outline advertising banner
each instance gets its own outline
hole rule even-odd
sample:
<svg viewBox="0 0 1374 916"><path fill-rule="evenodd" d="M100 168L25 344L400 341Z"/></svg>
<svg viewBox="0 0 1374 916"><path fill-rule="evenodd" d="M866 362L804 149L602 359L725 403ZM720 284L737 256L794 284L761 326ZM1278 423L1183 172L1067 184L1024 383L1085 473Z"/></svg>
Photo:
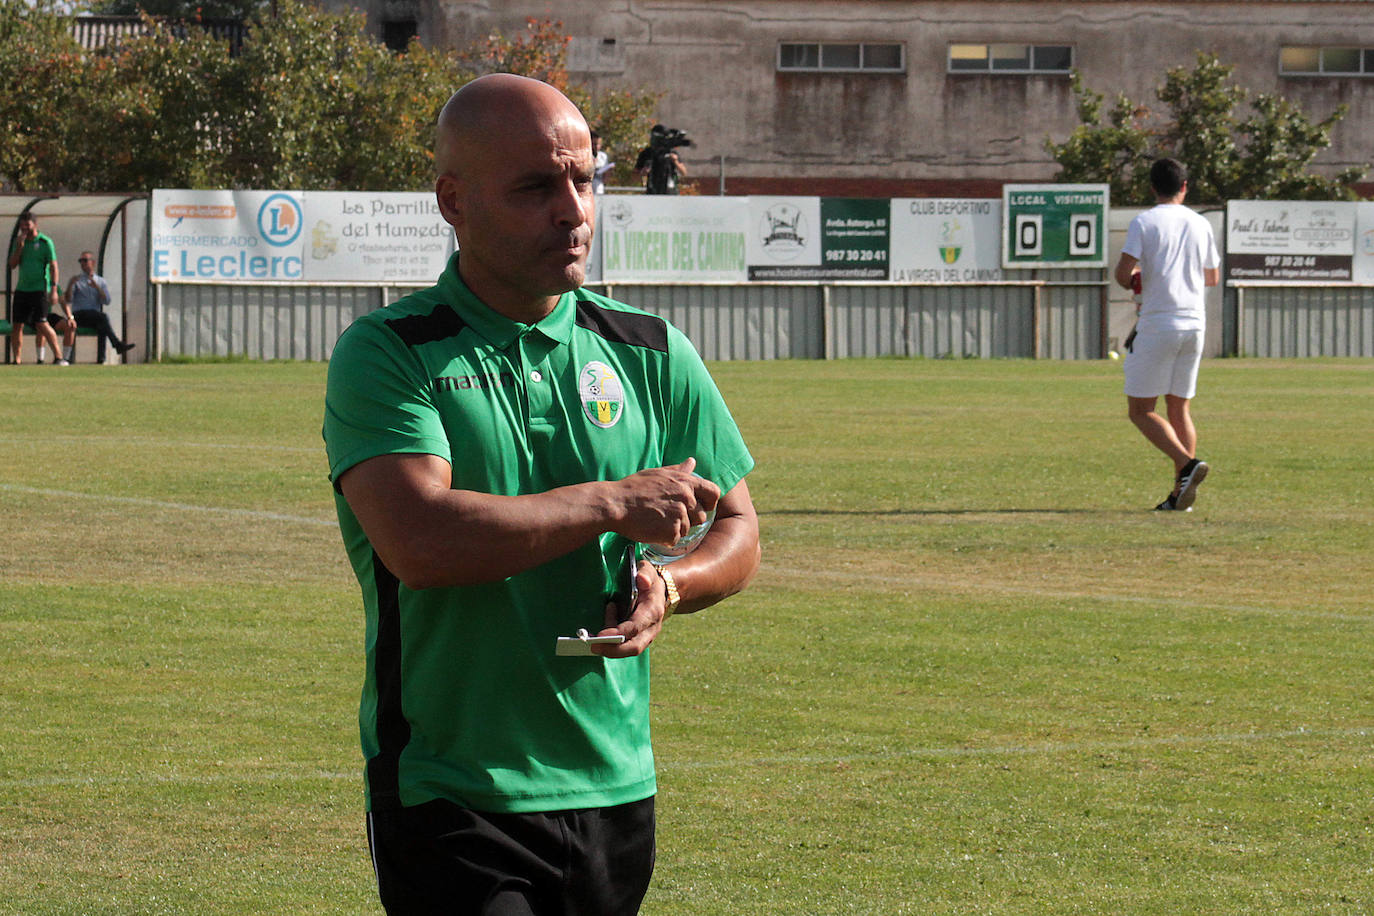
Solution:
<svg viewBox="0 0 1374 916"><path fill-rule="evenodd" d="M750 197L749 201L748 278L752 280L887 280L890 237L890 201L886 199L864 199L793 197Z"/></svg>
<svg viewBox="0 0 1374 916"><path fill-rule="evenodd" d="M152 195L150 280L154 282L203 283L265 283L302 281L304 275L299 243L304 220L300 194L262 191L154 191Z"/></svg>
<svg viewBox="0 0 1374 916"><path fill-rule="evenodd" d="M439 276L454 248L453 232L440 216L432 192L319 192L155 190L152 196L150 266L151 282L234 284L332 283L429 285Z"/></svg>
<svg viewBox="0 0 1374 916"><path fill-rule="evenodd" d="M437 281L455 247L453 231L441 216L433 193L308 192L303 195L307 227L302 247L306 280L340 283L369 282L427 286Z"/></svg>
<svg viewBox="0 0 1374 916"><path fill-rule="evenodd" d="M892 199L891 204L891 281L899 283L927 283L960 284L996 282L1004 279L1000 263L1001 201L973 199Z"/></svg>
<svg viewBox="0 0 1374 916"><path fill-rule="evenodd" d="M1271 280L1301 282L1348 282L1352 280L1356 229L1356 204L1348 202L1285 201L1231 201L1227 203L1226 259L1226 280Z"/></svg>
<svg viewBox="0 0 1374 916"><path fill-rule="evenodd" d="M708 197L618 196L599 198L599 221L601 277L604 282L743 282L746 278L745 249L748 203L746 198Z"/></svg>
<svg viewBox="0 0 1374 916"><path fill-rule="evenodd" d="M1353 259L1352 276L1354 282L1367 285L1374 285L1374 201L1356 202L1356 234Z"/></svg>

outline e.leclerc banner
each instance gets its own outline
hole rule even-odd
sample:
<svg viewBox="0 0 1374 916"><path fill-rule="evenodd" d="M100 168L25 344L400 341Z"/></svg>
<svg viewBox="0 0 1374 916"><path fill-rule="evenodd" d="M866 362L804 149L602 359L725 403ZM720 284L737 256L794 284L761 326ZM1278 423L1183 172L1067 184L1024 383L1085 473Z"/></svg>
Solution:
<svg viewBox="0 0 1374 916"><path fill-rule="evenodd" d="M451 228L443 221L431 192L371 192L202 191L158 189L152 194L150 279L154 282L230 284L262 284L306 282L429 285L441 274L455 245Z"/></svg>

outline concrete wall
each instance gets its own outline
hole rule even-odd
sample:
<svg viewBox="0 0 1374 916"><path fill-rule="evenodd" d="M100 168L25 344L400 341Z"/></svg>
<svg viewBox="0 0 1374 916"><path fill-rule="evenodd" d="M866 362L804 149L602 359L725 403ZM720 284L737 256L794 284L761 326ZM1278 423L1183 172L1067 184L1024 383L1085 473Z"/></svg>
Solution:
<svg viewBox="0 0 1374 916"><path fill-rule="evenodd" d="M1111 97L1117 92L1159 108L1154 92L1168 66L1193 66L1198 49L1216 52L1251 92L1281 93L1318 120L1343 102L1351 108L1323 162L1332 168L1369 161L1374 145L1374 78L1279 77L1278 58L1281 45L1335 45L1374 48L1374 4L1367 2L1052 2L893 2L889 0L598 0L413 0L335 0L336 4L369 3L373 28L398 9L418 17L420 38L431 45L463 46L498 29L517 34L528 17L558 19L572 38L571 54L577 82L591 87L665 90L659 120L686 129L698 142L685 159L713 194L723 159L729 193L846 194L844 182L879 181L871 196L948 195L947 182L1046 180L1057 171L1042 149L1047 136L1062 140L1078 122L1067 75L948 74L947 46L961 42L1071 45L1087 84ZM905 74L778 73L775 60L779 41L902 41L907 49ZM791 181L790 187L748 182Z"/></svg>

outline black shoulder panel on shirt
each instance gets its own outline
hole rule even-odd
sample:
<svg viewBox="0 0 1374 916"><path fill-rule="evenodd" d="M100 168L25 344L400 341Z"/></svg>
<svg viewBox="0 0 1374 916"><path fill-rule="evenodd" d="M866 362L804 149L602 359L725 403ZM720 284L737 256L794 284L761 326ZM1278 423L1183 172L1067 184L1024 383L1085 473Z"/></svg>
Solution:
<svg viewBox="0 0 1374 916"><path fill-rule="evenodd" d="M385 324L409 346L413 347L457 336L467 325L448 304L439 304L433 311L426 315L414 315L402 318L385 320Z"/></svg>
<svg viewBox="0 0 1374 916"><path fill-rule="evenodd" d="M668 349L668 337L666 321L656 316L625 312L604 308L588 300L577 300L576 324L610 341L667 353Z"/></svg>

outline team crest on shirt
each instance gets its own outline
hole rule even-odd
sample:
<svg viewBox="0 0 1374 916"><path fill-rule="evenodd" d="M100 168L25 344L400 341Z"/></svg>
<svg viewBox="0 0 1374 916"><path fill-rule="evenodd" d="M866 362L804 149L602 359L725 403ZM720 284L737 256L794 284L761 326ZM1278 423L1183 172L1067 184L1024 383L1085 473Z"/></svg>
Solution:
<svg viewBox="0 0 1374 916"><path fill-rule="evenodd" d="M579 391L584 413L589 421L600 428L610 428L619 421L624 410L624 390L621 381L613 368L600 361L590 361L581 369L578 379Z"/></svg>

